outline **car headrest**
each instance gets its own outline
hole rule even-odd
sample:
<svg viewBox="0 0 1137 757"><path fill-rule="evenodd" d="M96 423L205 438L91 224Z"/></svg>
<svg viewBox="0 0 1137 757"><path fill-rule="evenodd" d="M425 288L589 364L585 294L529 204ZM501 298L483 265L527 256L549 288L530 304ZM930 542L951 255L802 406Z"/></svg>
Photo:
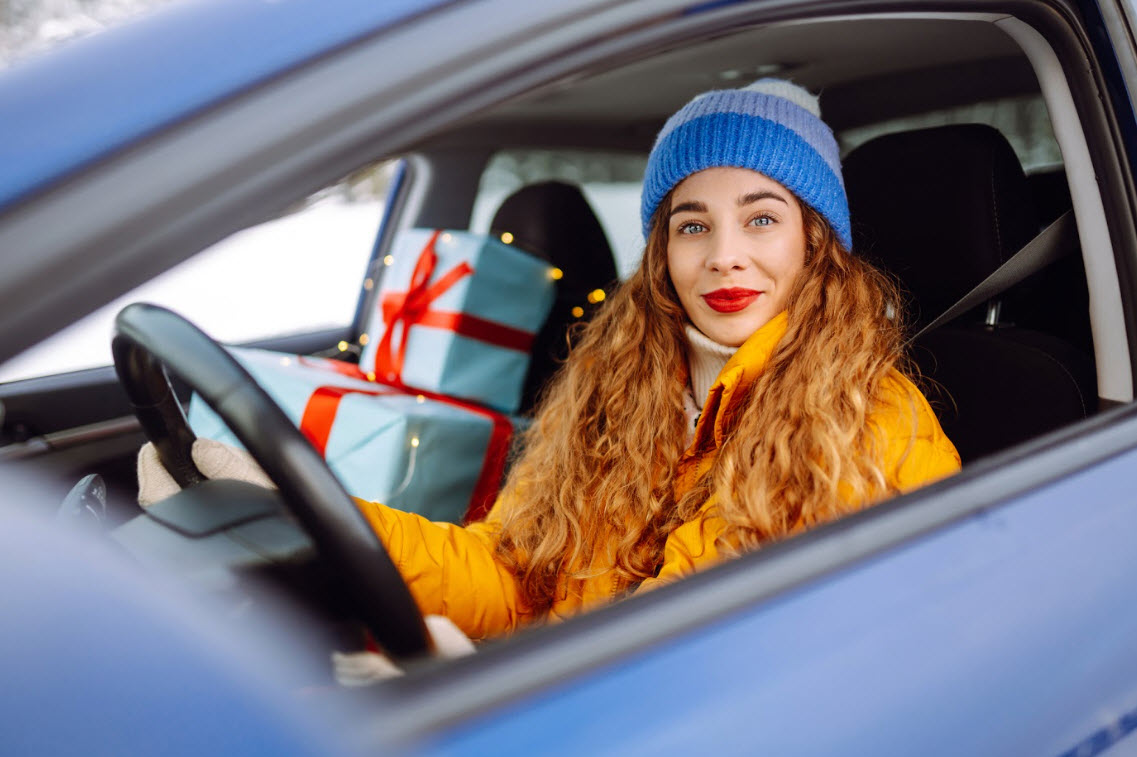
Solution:
<svg viewBox="0 0 1137 757"><path fill-rule="evenodd" d="M535 339L530 367L522 397L521 412L526 415L531 411L541 390L567 356L566 333L571 325L590 316L600 298L590 298L588 294L598 289L609 291L617 280L615 261L603 228L579 188L562 182L548 181L523 187L505 199L491 222L491 233L498 235L508 232L513 235L513 244L546 258L554 266L563 272L557 284L556 299L546 323Z"/></svg>
<svg viewBox="0 0 1137 757"><path fill-rule="evenodd" d="M563 182L550 181L524 186L505 199L491 222L491 232L499 235L508 231L514 238L514 244L546 258L563 272L563 277L558 283L558 296L569 296L607 286L617 277L613 255L603 228L579 188Z"/></svg>
<svg viewBox="0 0 1137 757"><path fill-rule="evenodd" d="M843 165L853 224L854 250L896 275L914 298L911 316L915 324L926 323L939 315L1027 243L1038 229L1024 172L1011 146L999 131L983 124L947 126L881 136L850 152Z"/></svg>

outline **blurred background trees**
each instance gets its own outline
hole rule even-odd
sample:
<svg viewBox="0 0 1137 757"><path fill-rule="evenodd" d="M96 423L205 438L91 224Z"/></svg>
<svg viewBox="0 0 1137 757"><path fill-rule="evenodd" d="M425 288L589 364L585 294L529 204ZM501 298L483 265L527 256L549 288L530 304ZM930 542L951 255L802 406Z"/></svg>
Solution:
<svg viewBox="0 0 1137 757"><path fill-rule="evenodd" d="M172 0L0 0L0 68L6 67L18 60L72 38L88 35L148 11Z"/></svg>

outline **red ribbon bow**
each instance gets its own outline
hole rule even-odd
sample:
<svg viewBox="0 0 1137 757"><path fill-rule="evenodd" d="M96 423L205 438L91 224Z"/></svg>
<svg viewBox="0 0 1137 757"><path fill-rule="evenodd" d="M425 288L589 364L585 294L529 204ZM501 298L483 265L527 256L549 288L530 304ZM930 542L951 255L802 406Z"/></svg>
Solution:
<svg viewBox="0 0 1137 757"><path fill-rule="evenodd" d="M375 373L390 385L403 386L402 373L411 326L426 326L450 331L504 348L529 352L535 336L528 332L465 313L433 310L430 305L465 276L472 274L475 270L466 262L462 262L430 284L439 260L435 246L441 230L435 230L417 260L408 289L405 293L387 293L379 303L385 328L377 348L374 366ZM394 331L397 324L402 326L397 350L394 343Z"/></svg>

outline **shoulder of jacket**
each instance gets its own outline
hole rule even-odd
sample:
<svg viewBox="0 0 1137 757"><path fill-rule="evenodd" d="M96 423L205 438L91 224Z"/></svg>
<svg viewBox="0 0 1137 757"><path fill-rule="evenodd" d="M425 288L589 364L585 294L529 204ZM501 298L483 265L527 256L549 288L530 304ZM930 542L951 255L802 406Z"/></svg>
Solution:
<svg viewBox="0 0 1137 757"><path fill-rule="evenodd" d="M937 417L925 396L912 380L896 369L892 369L882 380L874 401L873 419L879 423L890 425L902 425L921 435L929 433L939 425Z"/></svg>

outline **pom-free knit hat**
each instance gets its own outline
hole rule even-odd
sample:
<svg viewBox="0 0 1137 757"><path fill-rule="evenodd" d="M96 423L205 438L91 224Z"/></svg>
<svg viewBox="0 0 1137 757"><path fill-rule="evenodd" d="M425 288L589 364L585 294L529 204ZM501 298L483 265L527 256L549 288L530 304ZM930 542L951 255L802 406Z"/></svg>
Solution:
<svg viewBox="0 0 1137 757"><path fill-rule="evenodd" d="M785 80L764 78L742 89L710 91L697 96L669 118L657 138L646 167L641 204L641 217L645 239L649 235L652 216L667 193L688 176L710 167L739 167L752 169L782 184L826 219L846 248L851 249L850 215L840 167L839 150L833 132L821 119L818 98L801 87Z"/></svg>

